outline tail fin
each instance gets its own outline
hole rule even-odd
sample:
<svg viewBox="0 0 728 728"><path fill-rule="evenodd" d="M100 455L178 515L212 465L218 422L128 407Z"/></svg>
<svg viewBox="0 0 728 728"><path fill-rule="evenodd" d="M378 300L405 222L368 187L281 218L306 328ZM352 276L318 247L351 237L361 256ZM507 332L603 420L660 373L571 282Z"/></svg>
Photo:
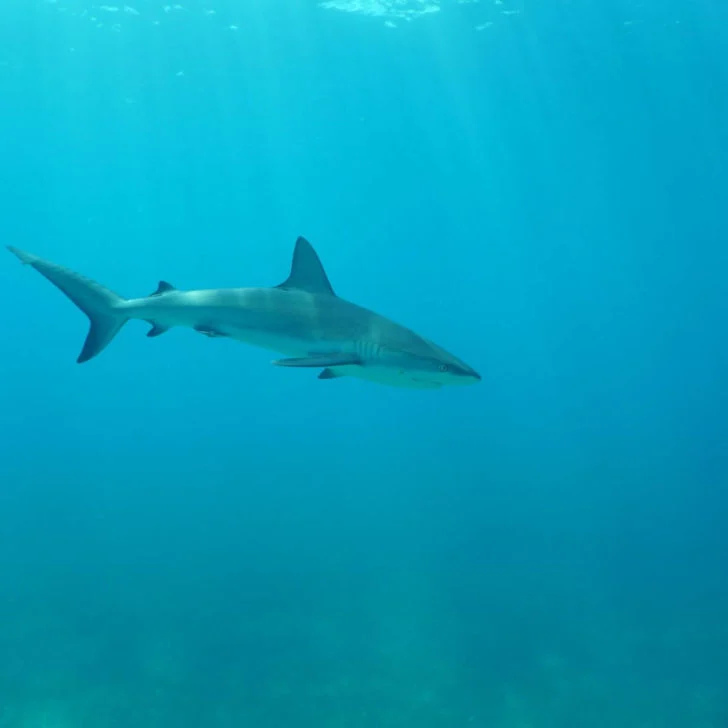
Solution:
<svg viewBox="0 0 728 728"><path fill-rule="evenodd" d="M24 263L30 265L57 287L86 314L90 322L90 328L82 350L77 360L78 363L86 362L100 353L111 341L128 319L120 309L125 299L95 282L68 269L13 247L7 248Z"/></svg>

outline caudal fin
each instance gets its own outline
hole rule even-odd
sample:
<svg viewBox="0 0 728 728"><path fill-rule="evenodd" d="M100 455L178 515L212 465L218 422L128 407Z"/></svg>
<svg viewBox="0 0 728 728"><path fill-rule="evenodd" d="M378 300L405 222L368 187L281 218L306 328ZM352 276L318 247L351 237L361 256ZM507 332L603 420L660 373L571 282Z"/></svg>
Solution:
<svg viewBox="0 0 728 728"><path fill-rule="evenodd" d="M63 267L8 245L8 249L24 263L31 266L58 288L86 314L90 322L90 328L82 350L77 361L83 363L98 355L111 341L128 319L121 308L125 299L92 280Z"/></svg>

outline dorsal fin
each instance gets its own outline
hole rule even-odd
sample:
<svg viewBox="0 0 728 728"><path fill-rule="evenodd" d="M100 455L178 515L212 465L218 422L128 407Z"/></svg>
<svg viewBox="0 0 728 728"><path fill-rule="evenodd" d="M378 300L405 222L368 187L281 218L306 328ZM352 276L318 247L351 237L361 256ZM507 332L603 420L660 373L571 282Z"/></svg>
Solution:
<svg viewBox="0 0 728 728"><path fill-rule="evenodd" d="M176 290L173 285L165 281L160 281L157 288L154 293L150 295L155 296L171 291Z"/></svg>
<svg viewBox="0 0 728 728"><path fill-rule="evenodd" d="M335 295L334 291L317 254L309 242L304 237L299 237L296 242L292 262L290 276L277 288L288 289L295 289L317 294Z"/></svg>

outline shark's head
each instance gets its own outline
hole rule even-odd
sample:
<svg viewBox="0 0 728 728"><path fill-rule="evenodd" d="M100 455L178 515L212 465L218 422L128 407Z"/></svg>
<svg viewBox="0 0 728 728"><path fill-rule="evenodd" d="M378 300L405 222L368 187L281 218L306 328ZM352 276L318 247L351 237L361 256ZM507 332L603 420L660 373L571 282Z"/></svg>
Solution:
<svg viewBox="0 0 728 728"><path fill-rule="evenodd" d="M308 241L300 237L295 246L290 276L276 288L288 291L302 291L315 298L319 316L330 324L332 351L308 351L309 355L275 362L283 366L322 367L319 379L332 379L344 376L353 376L384 384L407 388L424 389L436 389L444 386L473 384L481 380L480 375L464 362L435 344L403 326L363 308L344 301L336 296L318 256ZM318 332L315 344L328 349L330 342Z"/></svg>
<svg viewBox="0 0 728 728"><path fill-rule="evenodd" d="M396 372L396 377L401 381L400 386L407 386L423 388L437 388L445 386L458 386L474 384L481 380L481 376L473 369L461 360L430 341L422 339L424 346L408 347L398 350L390 350L383 357Z"/></svg>

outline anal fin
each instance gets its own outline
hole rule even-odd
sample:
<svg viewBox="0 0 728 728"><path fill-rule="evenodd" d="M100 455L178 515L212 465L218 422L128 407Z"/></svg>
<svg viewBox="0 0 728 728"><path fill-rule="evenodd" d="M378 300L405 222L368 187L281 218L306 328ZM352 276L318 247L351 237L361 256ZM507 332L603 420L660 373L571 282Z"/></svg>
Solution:
<svg viewBox="0 0 728 728"><path fill-rule="evenodd" d="M153 322L149 322L153 327L146 333L147 337L155 337L159 336L168 331L170 327L160 325Z"/></svg>

